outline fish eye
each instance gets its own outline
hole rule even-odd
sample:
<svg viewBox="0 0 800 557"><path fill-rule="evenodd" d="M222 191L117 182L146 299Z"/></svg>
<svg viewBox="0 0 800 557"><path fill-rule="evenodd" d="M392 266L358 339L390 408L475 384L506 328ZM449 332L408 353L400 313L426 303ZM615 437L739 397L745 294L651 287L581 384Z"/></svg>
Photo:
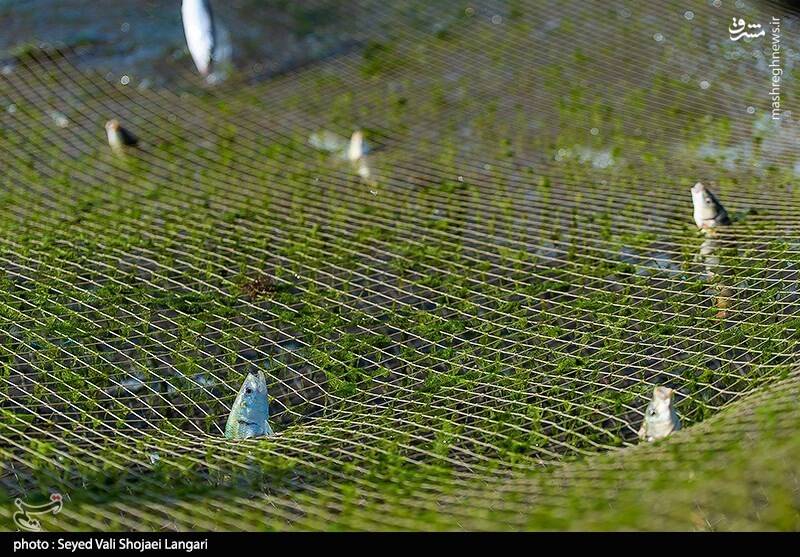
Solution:
<svg viewBox="0 0 800 557"><path fill-rule="evenodd" d="M252 394L253 391L252 388L248 387L245 388L245 393L248 394Z"/></svg>

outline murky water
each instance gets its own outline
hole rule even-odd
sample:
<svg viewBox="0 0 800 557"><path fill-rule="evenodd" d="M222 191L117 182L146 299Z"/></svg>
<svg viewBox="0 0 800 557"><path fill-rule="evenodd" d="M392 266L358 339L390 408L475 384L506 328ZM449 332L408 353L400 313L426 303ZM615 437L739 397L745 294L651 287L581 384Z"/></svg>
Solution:
<svg viewBox="0 0 800 557"><path fill-rule="evenodd" d="M35 48L75 48L80 55L76 61L78 67L98 69L111 73L110 77L135 76L138 80L159 83L167 81L177 73L195 70L184 39L179 0L115 0L111 2L87 2L79 0L0 0L0 59L6 71L12 71L15 58ZM368 28L369 15L362 8L329 1L295 3L286 1L264 2L234 0L212 3L215 20L221 28L220 35L229 35L234 66L243 73L260 74L286 70L342 51L363 39L360 29Z"/></svg>

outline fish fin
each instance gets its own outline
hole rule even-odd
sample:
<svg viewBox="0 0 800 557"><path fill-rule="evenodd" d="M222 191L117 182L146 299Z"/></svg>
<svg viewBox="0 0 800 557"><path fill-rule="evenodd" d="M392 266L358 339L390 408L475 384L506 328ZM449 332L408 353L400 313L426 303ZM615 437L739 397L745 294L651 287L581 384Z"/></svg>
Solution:
<svg viewBox="0 0 800 557"><path fill-rule="evenodd" d="M256 380L257 388L259 392L267 393L267 388L266 377L263 370L259 369L257 373Z"/></svg>
<svg viewBox="0 0 800 557"><path fill-rule="evenodd" d="M127 146L134 146L138 144L138 138L126 129L121 127L119 131L123 143Z"/></svg>

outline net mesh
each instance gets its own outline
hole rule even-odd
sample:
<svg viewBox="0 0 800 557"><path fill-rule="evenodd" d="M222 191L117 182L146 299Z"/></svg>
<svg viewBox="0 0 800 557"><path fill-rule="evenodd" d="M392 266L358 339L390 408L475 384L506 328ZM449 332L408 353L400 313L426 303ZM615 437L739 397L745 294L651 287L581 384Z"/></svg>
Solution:
<svg viewBox="0 0 800 557"><path fill-rule="evenodd" d="M7 497L40 503L56 490L66 497L61 513L41 518L44 529L502 529L507 528L798 529L800 522L797 468L800 378L795 370L798 335L797 148L800 129L792 116L798 21L785 4L582 2L362 2L348 9L317 52L287 53L213 87L203 86L184 59L168 84L148 87L83 67L87 49L33 49L18 53L0 78L0 152L4 153L0 210L0 484ZM244 374L259 369L268 375L273 438L230 442L221 435ZM783 115L775 122L770 111L770 37L732 42L727 29L733 15L764 23L780 17ZM654 385L673 387L684 429L663 443L638 445L637 432ZM709 179L735 223L710 239L699 236L692 219L690 186ZM326 129L347 137L356 127L366 130L368 175L309 145L309 136ZM140 147L122 159L109 151L102 124L114 116L141 138ZM317 16L342 10L335 2L303 3ZM0 521L11 530L14 506L0 507Z"/></svg>

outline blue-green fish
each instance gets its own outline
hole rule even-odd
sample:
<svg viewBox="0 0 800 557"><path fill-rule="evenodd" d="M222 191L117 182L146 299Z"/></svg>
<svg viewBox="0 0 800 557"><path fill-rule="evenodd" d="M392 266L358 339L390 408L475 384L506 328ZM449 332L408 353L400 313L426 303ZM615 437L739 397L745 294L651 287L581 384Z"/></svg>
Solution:
<svg viewBox="0 0 800 557"><path fill-rule="evenodd" d="M241 439L272 435L273 432L268 422L269 416L269 406L266 379L263 372L259 370L257 376L249 372L233 404L225 429L225 437L231 439Z"/></svg>

